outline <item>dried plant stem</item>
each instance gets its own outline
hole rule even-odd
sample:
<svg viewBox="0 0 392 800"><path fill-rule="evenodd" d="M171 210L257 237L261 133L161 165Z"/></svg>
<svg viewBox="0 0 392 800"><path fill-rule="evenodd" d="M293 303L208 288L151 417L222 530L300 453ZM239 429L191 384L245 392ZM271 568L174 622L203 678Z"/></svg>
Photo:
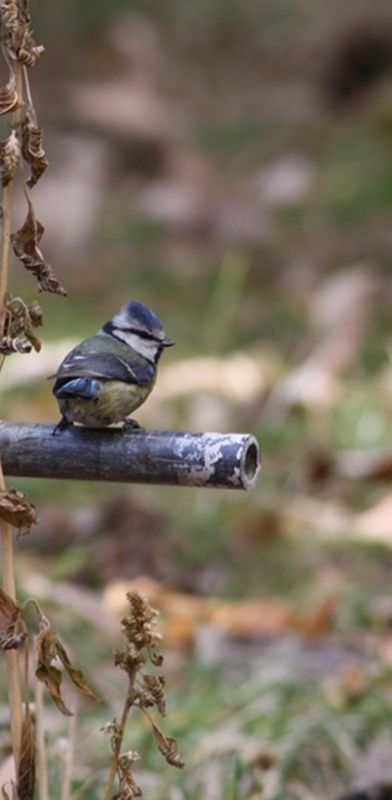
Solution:
<svg viewBox="0 0 392 800"><path fill-rule="evenodd" d="M20 756L21 737L22 727L22 706L19 665L19 655L17 650L11 650L6 653L7 676L12 743L15 766L17 772ZM5 300L8 289L9 260L12 226L12 183L3 188L2 207L3 229L2 238L0 272L0 328L5 304ZM16 601L15 573L14 566L13 534L11 525L3 520L0 520L0 528L2 545L3 561L2 571L3 577L3 588L12 599ZM15 69L16 88L20 97L22 81L22 70L19 63ZM0 453L0 489L5 490L5 485ZM14 112L12 120L16 124L20 118L20 108Z"/></svg>
<svg viewBox="0 0 392 800"><path fill-rule="evenodd" d="M12 226L12 182L3 188L2 206L3 232L1 254L0 281L0 314L3 309L5 297L8 290L9 260ZM17 94L22 97L23 73L23 67L18 61L15 65L15 86ZM20 122L21 116L21 106L12 113L12 124L16 125Z"/></svg>
<svg viewBox="0 0 392 800"><path fill-rule="evenodd" d="M130 675L129 686L122 713L117 736L116 734L110 773L105 793L104 800L112 800L113 794L113 785L117 772L119 757L121 752L123 739L127 723L129 713L133 703L133 694L134 682L136 675L136 671L134 676Z"/></svg>
<svg viewBox="0 0 392 800"><path fill-rule="evenodd" d="M71 796L71 790L72 774L74 757L77 721L77 710L74 705L74 712L72 716L68 718L68 732L67 747L65 755L63 772L62 789L61 800L70 800ZM40 800L44 800L42 797Z"/></svg>
<svg viewBox="0 0 392 800"><path fill-rule="evenodd" d="M6 657L7 677L12 741L15 764L17 768L19 762L22 725L22 704L20 683L19 662L19 655L17 650L10 650L5 653ZM2 564L3 578L3 588L12 599L16 599L14 569L13 538L12 528L9 523L0 519L0 527L2 544L3 566ZM0 458L0 490L5 488L3 473Z"/></svg>
<svg viewBox="0 0 392 800"><path fill-rule="evenodd" d="M12 193L11 184L3 188L2 218L3 224L2 246L1 253L0 284L0 311L3 310L5 298L8 288L9 256L11 237L12 213Z"/></svg>
<svg viewBox="0 0 392 800"><path fill-rule="evenodd" d="M38 792L39 800L49 800L47 771L47 762L45 736L44 717L43 690L43 684L39 681L35 681L36 724L37 771L38 787Z"/></svg>

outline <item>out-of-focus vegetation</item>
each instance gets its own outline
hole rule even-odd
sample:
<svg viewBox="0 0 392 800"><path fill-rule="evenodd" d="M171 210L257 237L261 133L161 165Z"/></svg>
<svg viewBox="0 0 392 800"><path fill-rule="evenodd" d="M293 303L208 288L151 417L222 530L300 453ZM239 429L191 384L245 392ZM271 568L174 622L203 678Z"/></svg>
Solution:
<svg viewBox="0 0 392 800"><path fill-rule="evenodd" d="M265 467L258 489L247 495L180 489L136 488L19 480L41 513L41 526L20 545L20 590L42 595L103 698L105 707L83 715L75 760L75 796L98 799L105 777L106 743L91 735L117 707L122 688L109 666L127 581L141 579L162 611L168 644L169 720L188 766L180 776L164 769L137 722L128 744L144 754L139 783L158 800L338 798L356 787L369 799L381 783L392 797L390 589L392 519L391 216L392 202L392 15L384 0L314 1L163 0L79 2L42 0L33 7L35 38L45 40L47 52L33 74L35 98L44 122L51 168L36 190L36 205L46 229L46 250L70 298L44 298L44 348L38 356L14 356L4 369L2 416L16 420L56 420L57 412L46 379L71 344L96 329L128 298L140 298L157 312L178 346L163 359L156 389L138 417L145 426L252 431L260 438ZM61 768L61 727L48 708L53 764L52 786ZM28 299L31 283L15 265L16 284Z"/></svg>

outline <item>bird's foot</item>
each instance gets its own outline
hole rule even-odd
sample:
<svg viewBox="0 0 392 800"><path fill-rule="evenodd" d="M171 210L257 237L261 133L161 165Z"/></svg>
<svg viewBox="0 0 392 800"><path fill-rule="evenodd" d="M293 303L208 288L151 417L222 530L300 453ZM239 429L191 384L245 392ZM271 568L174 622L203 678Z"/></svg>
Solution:
<svg viewBox="0 0 392 800"><path fill-rule="evenodd" d="M67 428L73 425L63 416L54 428L51 435L55 436L62 432Z"/></svg>
<svg viewBox="0 0 392 800"><path fill-rule="evenodd" d="M123 427L121 428L121 432L124 433L128 433L140 431L143 431L144 429L137 421L131 418L125 418L123 421Z"/></svg>

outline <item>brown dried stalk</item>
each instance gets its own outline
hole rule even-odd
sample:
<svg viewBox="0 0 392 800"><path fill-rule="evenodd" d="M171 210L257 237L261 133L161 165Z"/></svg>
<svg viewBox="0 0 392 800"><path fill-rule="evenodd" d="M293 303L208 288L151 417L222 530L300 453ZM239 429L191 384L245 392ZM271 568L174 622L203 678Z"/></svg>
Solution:
<svg viewBox="0 0 392 800"><path fill-rule="evenodd" d="M16 768L18 768L20 753L20 748L22 729L22 704L19 671L19 658L17 649L12 649L5 653L6 659L11 732L13 751ZM14 564L13 539L11 524L0 518L0 527L2 543L3 565L3 589L15 602L16 596ZM0 458L0 488L5 490L5 484Z"/></svg>
<svg viewBox="0 0 392 800"><path fill-rule="evenodd" d="M163 657L155 652L163 637L154 630L158 613L149 603L145 596L136 590L127 594L130 607L129 616L123 618L121 622L125 642L124 649L115 651L114 663L127 673L128 679L128 686L120 721L115 719L104 726L101 731L111 736L112 760L111 767L104 800L132 800L142 796L142 791L136 783L133 773L133 765L140 757L136 751L121 752L129 715L132 708L138 708L144 712L150 722L155 740L160 751L168 763L180 769L185 765L178 753L176 739L165 735L150 715L147 709L155 706L162 717L166 713L164 684L164 677L144 672L147 662L156 667L162 665ZM113 796L113 785L117 776L119 784L119 793Z"/></svg>
<svg viewBox="0 0 392 800"><path fill-rule="evenodd" d="M17 173L21 170L23 157L30 168L30 185L34 185L46 167L46 157L42 142L42 132L38 125L28 86L27 68L33 65L44 49L36 45L30 27L29 0L0 0L0 39L5 62L8 69L8 80L0 89L0 115L11 114L10 124L11 132L4 142L0 143L0 174L2 190L2 235L0 269L0 370L6 354L14 352L28 352L34 347L39 350L40 344L31 327L39 323L38 316L21 301L17 302L11 300L8 293L10 247L12 239L12 186ZM17 629L19 622L17 618L14 631L5 631L3 645L6 649L7 674L13 754L18 778L18 788L13 787L18 797L28 800L34 794L34 740L28 707L23 717L22 710L18 650L19 639L23 636ZM11 609L16 597L14 567L13 539L12 524L27 531L30 521L34 522L34 509L19 492L6 488L0 458L0 531L2 544L3 600ZM24 105L24 88L26 93L29 112L22 128L22 113ZM43 259L42 271L48 274L48 267Z"/></svg>

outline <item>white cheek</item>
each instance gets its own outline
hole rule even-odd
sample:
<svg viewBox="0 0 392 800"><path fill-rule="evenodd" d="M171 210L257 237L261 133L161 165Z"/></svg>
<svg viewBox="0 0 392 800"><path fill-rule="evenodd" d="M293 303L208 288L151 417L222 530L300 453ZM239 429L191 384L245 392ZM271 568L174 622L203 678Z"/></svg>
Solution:
<svg viewBox="0 0 392 800"><path fill-rule="evenodd" d="M122 331L115 329L115 335L131 347L138 353L149 360L153 362L159 349L159 348L154 342L140 337L133 333Z"/></svg>

